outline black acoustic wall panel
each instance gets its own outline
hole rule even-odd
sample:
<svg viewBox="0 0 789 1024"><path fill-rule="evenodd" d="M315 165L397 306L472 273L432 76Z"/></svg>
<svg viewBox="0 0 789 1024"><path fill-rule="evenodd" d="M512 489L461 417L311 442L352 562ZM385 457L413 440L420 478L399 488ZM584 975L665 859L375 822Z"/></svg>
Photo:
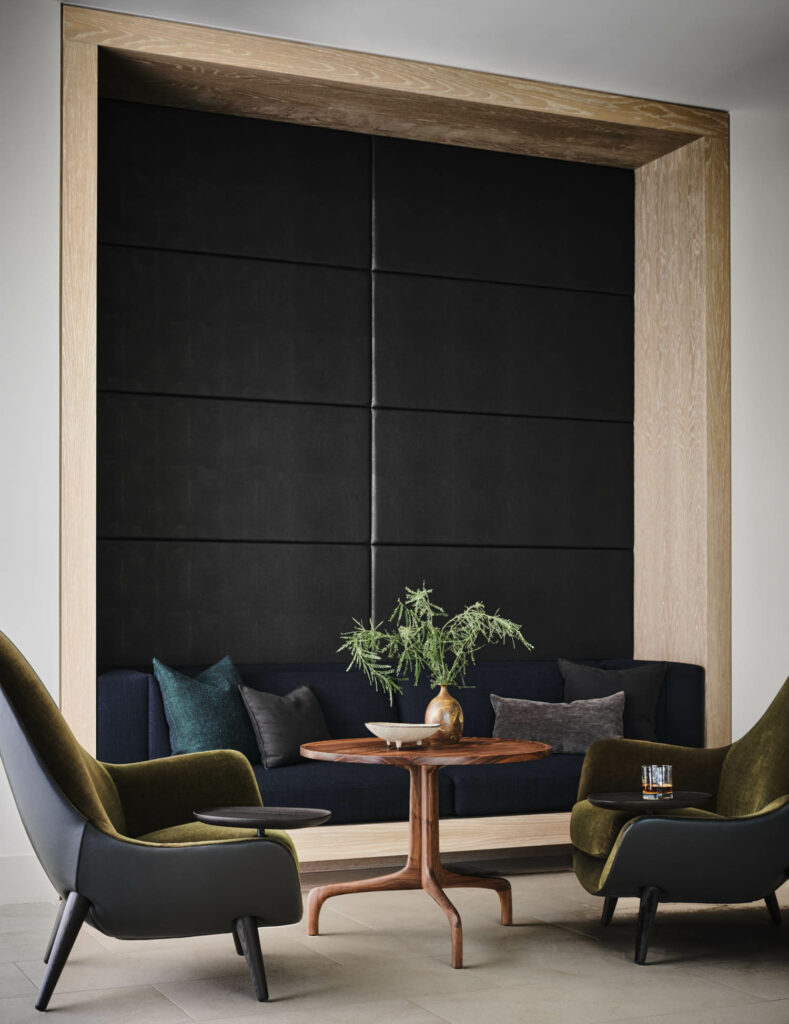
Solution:
<svg viewBox="0 0 789 1024"><path fill-rule="evenodd" d="M350 610L366 615L369 608L369 547L336 545L160 542L103 540L98 545L99 635L98 661L100 669L121 666L149 666L153 654L172 664L209 664L225 654L240 662L257 662L264 653L272 662L307 661L335 661L338 633L347 627Z"/></svg>
<svg viewBox="0 0 789 1024"><path fill-rule="evenodd" d="M175 663L209 663L227 652L238 661L339 660L337 637L354 608L365 615L370 603L370 436L371 432L370 139L361 136L262 121L101 100L99 130L98 658L100 668L149 663L153 654Z"/></svg>
<svg viewBox="0 0 789 1024"><path fill-rule="evenodd" d="M434 589L434 599L452 613L474 600L483 600L491 611L497 609L520 624L524 635L535 646L533 652L501 646L485 649L485 660L520 658L542 660L558 657L582 658L605 658L616 650L632 651L632 551L467 547L385 547L375 548L375 580L374 607L387 613L405 586L419 585L425 578Z"/></svg>
<svg viewBox="0 0 789 1024"><path fill-rule="evenodd" d="M103 394L98 403L98 467L103 485L99 492L98 527L102 537L128 537L369 543L369 410L355 408L215 399Z"/></svg>
<svg viewBox="0 0 789 1024"><path fill-rule="evenodd" d="M521 622L538 658L627 656L632 651L633 175L625 171L187 111L101 100L99 143L99 666L146 665L153 654L175 663L206 663L228 653L240 662L342 660L335 649L352 616L385 616L402 588L426 580L450 611L479 598Z"/></svg>
<svg viewBox="0 0 789 1024"><path fill-rule="evenodd" d="M375 539L382 543L513 545L564 547L632 547L632 427L628 424L462 414L379 411L375 413L376 490Z"/></svg>
<svg viewBox="0 0 789 1024"><path fill-rule="evenodd" d="M614 650L632 650L633 175L626 171L389 139L373 140L374 209L374 496L373 613L383 617L402 588L426 580L450 611L479 598L523 623L539 657L605 655Z"/></svg>
<svg viewBox="0 0 789 1024"><path fill-rule="evenodd" d="M633 304L630 296L377 272L374 285L376 364L375 392L378 406L633 421Z"/></svg>
<svg viewBox="0 0 789 1024"><path fill-rule="evenodd" d="M631 171L385 138L374 139L375 269L628 294L632 294L634 266L633 215L634 178Z"/></svg>
<svg viewBox="0 0 789 1024"><path fill-rule="evenodd" d="M105 242L361 267L369 266L370 236L370 204L369 139L360 135L237 117L103 100L99 111L99 209L100 239Z"/></svg>
<svg viewBox="0 0 789 1024"><path fill-rule="evenodd" d="M314 265L103 245L99 261L99 388L108 389L312 402L370 405L370 287L369 272Z"/></svg>

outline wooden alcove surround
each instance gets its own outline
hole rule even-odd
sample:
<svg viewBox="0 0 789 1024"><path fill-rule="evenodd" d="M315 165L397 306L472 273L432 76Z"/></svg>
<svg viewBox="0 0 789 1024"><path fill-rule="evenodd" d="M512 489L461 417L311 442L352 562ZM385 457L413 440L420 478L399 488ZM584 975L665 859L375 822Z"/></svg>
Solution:
<svg viewBox="0 0 789 1024"><path fill-rule="evenodd" d="M63 8L62 92L60 693L63 712L87 749L95 744L96 616L96 366L97 102L99 93L116 98L538 156L632 168L635 172L634 657L694 662L707 668L706 743L717 746L730 740L731 650L729 180L728 113L181 24L67 6ZM567 814L447 821L443 841L452 850L531 846L567 842ZM405 823L329 827L313 838L301 832L302 860L330 860L340 831L350 858L385 857L405 848Z"/></svg>

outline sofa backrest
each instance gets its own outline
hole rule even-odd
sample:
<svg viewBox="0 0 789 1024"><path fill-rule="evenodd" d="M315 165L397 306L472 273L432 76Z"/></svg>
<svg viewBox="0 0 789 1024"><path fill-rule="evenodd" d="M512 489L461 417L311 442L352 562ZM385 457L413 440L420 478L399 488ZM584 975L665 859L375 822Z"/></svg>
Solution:
<svg viewBox="0 0 789 1024"><path fill-rule="evenodd" d="M494 724L494 715L490 695L560 703L563 699L564 683L556 661L497 661L477 663L468 670L467 679L470 688L453 690L463 709L465 735L491 736ZM704 670L698 666L681 663L669 662L657 705L656 734L661 742L690 746L702 746L704 741ZM417 722L423 720L426 704L437 691L429 689L424 678L417 687L407 686L397 699L400 720ZM616 669L635 667L646 662L632 659L607 659L583 663L603 668Z"/></svg>
<svg viewBox="0 0 789 1024"><path fill-rule="evenodd" d="M331 736L338 738L367 735L364 725L367 721L423 721L425 707L436 691L430 690L423 679L418 687L406 686L391 708L386 697L374 689L359 672L347 672L342 664L239 665L245 684L281 695L301 685L309 685L320 702ZM125 763L170 755L169 735L158 685L151 673L129 670L116 670L102 674L98 681L98 758L107 762ZM563 681L556 662L479 662L470 668L467 678L471 688L455 691L464 711L465 735L491 736L494 718L490 695L558 702L563 699ZM658 702L656 727L660 741L689 746L704 745L704 670L697 666L669 662ZM612 659L587 663L606 668L625 668L644 663L630 659Z"/></svg>
<svg viewBox="0 0 789 1024"><path fill-rule="evenodd" d="M115 763L125 763L167 756L171 753L168 728L159 686L153 674L134 670L113 670L99 676L97 698L97 755L100 760ZM283 695L300 686L307 685L313 690L321 706L330 735L336 739L367 735L364 723L368 721L397 721L397 706L390 706L384 694L371 687L359 672L346 672L344 665L337 663L279 665L238 665L244 684L268 692ZM201 667L182 669L188 674L198 673Z"/></svg>

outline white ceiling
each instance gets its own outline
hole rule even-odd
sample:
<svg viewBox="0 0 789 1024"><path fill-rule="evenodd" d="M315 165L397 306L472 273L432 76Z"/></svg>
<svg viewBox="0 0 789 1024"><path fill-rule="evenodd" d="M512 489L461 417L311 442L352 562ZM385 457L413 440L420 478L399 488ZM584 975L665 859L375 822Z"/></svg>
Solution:
<svg viewBox="0 0 789 1024"><path fill-rule="evenodd" d="M789 103L789 0L106 0L80 5L317 43L659 99L735 110Z"/></svg>

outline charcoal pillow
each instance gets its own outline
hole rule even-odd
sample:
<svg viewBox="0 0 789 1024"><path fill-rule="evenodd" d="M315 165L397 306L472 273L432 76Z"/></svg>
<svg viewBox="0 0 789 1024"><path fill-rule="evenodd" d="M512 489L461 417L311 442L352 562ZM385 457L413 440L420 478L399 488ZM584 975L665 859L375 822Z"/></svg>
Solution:
<svg viewBox="0 0 789 1024"><path fill-rule="evenodd" d="M558 667L565 681L564 694L565 701L603 697L622 691L626 694L623 722L625 738L657 741L656 726L657 702L664 680L667 666L665 662L656 662L625 669L609 669L584 665L563 659L558 659Z"/></svg>
<svg viewBox="0 0 789 1024"><path fill-rule="evenodd" d="M239 689L255 733L262 763L267 770L300 761L299 748L302 743L330 738L321 707L313 691L307 686L298 687L283 697L242 685Z"/></svg>
<svg viewBox="0 0 789 1024"><path fill-rule="evenodd" d="M227 655L214 665L193 677L169 667L157 659L153 659L154 673L160 688L169 729L172 754L177 754L219 749L235 749L246 755L251 762L258 763L259 756L255 737L238 690L242 681L239 672Z"/></svg>
<svg viewBox="0 0 789 1024"><path fill-rule="evenodd" d="M495 713L493 737L505 739L534 740L550 744L554 753L585 753L589 746L598 739L623 737L622 725L625 695L621 692L603 698L562 703L544 702L502 697L492 694L490 699Z"/></svg>

